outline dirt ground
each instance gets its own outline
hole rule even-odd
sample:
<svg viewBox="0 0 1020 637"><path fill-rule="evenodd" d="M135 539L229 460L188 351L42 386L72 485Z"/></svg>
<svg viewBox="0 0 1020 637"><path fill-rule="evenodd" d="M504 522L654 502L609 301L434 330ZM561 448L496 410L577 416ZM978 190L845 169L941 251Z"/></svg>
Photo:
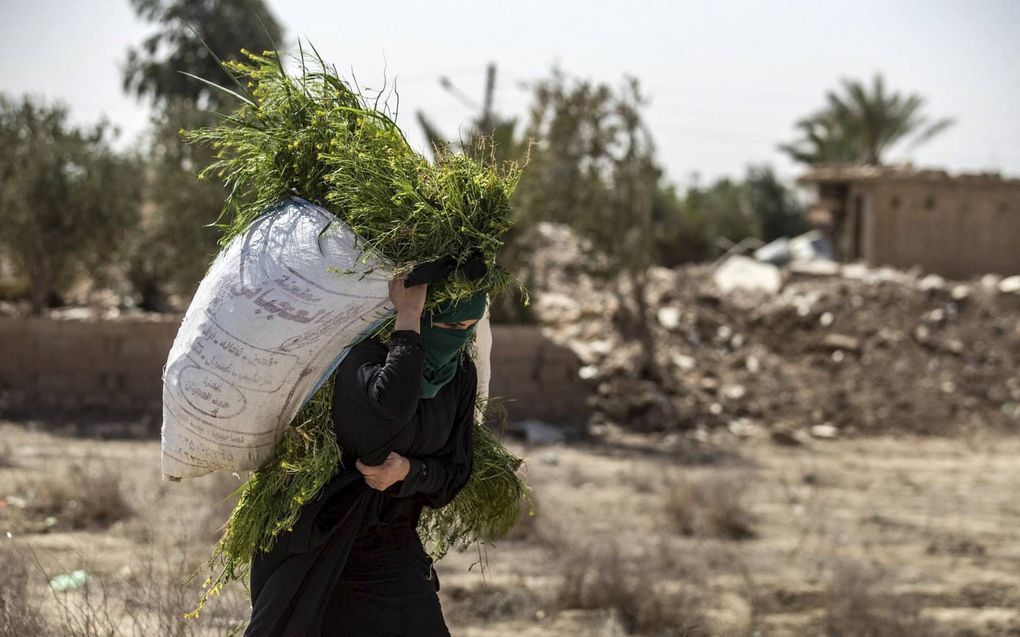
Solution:
<svg viewBox="0 0 1020 637"><path fill-rule="evenodd" d="M805 441L785 446L764 435L740 439L724 434L699 443L683 437L610 433L600 441L521 448L535 493L534 515L526 515L511 537L486 548L484 571L477 551L450 555L438 564L442 601L453 634L460 637L535 637L573 635L1020 635L1020 439L995 435L960 438L888 437ZM6 553L0 571L0 601L10 606L18 576L13 559L23 560L21 606L41 609L50 627L35 627L40 634L100 635L117 634L220 635L245 617L244 593L241 589L210 605L199 619L184 624L178 617L195 599L196 584L179 584L180 574L200 567L230 506L219 500L237 484L236 477L214 476L177 485L159 481L158 441L100 440L59 436L25 424L0 423L0 545ZM83 588L61 593L49 591L48 577L84 568L90 578ZM111 493L87 493L119 477L123 507Z"/></svg>

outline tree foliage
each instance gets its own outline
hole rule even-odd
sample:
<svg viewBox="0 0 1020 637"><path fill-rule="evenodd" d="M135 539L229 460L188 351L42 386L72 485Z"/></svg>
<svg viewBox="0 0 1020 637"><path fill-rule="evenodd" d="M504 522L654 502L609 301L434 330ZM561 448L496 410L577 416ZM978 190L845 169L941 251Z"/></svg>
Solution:
<svg viewBox="0 0 1020 637"><path fill-rule="evenodd" d="M658 198L662 173L655 161L654 141L640 114L646 102L636 78L627 78L619 88L583 80L571 80L556 70L551 77L536 84L527 136L534 141L527 169L515 199L518 219L527 224L545 220L565 223L590 243L592 250L586 266L593 273L627 283L618 289L623 304L632 307L626 320L643 345L645 356L639 373L652 377L658 374L653 354L654 346L649 328L645 293L648 269L661 257L658 240L670 210Z"/></svg>
<svg viewBox="0 0 1020 637"><path fill-rule="evenodd" d="M141 180L137 159L118 155L110 148L111 128L105 121L89 127L77 127L68 122L68 110L64 105L48 103L28 97L17 99L0 95L0 176L0 242L30 283L30 299L33 313L40 313L49 300L56 299L80 275L87 272L95 276L100 269L118 257L127 233L137 220Z"/></svg>
<svg viewBox="0 0 1020 637"><path fill-rule="evenodd" d="M127 260L126 275L138 298L139 307L153 311L164 311L168 309L167 293L191 296L218 250L219 229L213 224L227 194L220 182L198 179L198 171L213 160L212 152L207 148L181 143L180 130L208 125L207 114L199 111L186 101L175 99L167 102L153 117L147 159L147 213L133 233Z"/></svg>
<svg viewBox="0 0 1020 637"><path fill-rule="evenodd" d="M911 147L924 143L945 130L955 122L950 118L931 120L925 113L925 99L917 94L904 94L888 90L881 75L875 74L869 88L864 82L846 79L841 82L842 92L829 91L826 96L826 106L795 124L802 137L791 144L780 145L780 149L797 161L812 165L831 163L853 163L879 165L892 147L904 143Z"/></svg>
<svg viewBox="0 0 1020 637"><path fill-rule="evenodd" d="M233 81L220 65L218 58L225 60L240 60L242 47L254 51L275 50L283 35L282 28L262 0L129 0L138 17L157 26L157 30L139 46L129 49L123 77L124 90L157 103L175 98L217 111L223 102L223 94L185 73L223 85Z"/></svg>
<svg viewBox="0 0 1020 637"><path fill-rule="evenodd" d="M803 209L790 188L779 180L770 166L766 165L749 166L744 181L744 186L747 203L757 221L758 237L767 242L780 237L792 237L806 232L808 228Z"/></svg>
<svg viewBox="0 0 1020 637"><path fill-rule="evenodd" d="M174 293L190 297L217 251L220 232L213 225L229 193L216 181L199 181L198 169L214 161L210 149L188 145L180 138L179 131L213 125L217 120L213 111L233 109L229 96L197 78L232 87L234 80L221 66L220 61L241 60L241 48L258 51L275 48L282 38L282 29L262 0L130 0L139 18L156 25L156 31L138 47L129 50L123 76L125 90L155 104L148 158L148 196L150 213L132 237L127 273L142 309L161 311L168 309L167 295Z"/></svg>
<svg viewBox="0 0 1020 637"><path fill-rule="evenodd" d="M653 213L661 172L655 162L653 138L639 114L646 102L636 79L628 78L620 89L581 80L572 81L556 70L551 77L537 84L527 134L535 143L516 203L521 217L527 221L545 220L566 223L592 244L599 256L589 265L609 276L624 272L640 273L656 261L654 238L658 220Z"/></svg>

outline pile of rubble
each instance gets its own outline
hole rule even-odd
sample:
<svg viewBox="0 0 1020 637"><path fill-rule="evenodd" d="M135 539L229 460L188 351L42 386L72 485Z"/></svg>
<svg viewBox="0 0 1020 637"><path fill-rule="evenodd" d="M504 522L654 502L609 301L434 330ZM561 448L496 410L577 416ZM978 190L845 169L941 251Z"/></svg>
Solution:
<svg viewBox="0 0 1020 637"><path fill-rule="evenodd" d="M974 281L949 283L938 276L822 261L789 263L782 268L750 257L732 256L720 264L651 269L647 293L657 375L640 374L641 344L626 327L635 310L625 286L606 285L587 276L582 266L585 248L566 227L543 223L536 230L531 292L546 335L573 350L582 361L581 376L594 382L592 424L610 423L641 431L707 431L723 427L740 436L765 428L777 437L805 430L820 438L855 432L903 431L939 434L979 427L1020 426L1020 277L1002 278L990 275Z"/></svg>

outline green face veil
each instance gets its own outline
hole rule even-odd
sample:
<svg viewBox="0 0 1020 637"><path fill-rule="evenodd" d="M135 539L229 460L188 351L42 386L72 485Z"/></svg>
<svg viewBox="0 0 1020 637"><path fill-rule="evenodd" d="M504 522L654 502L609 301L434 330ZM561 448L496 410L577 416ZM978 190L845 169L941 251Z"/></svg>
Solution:
<svg viewBox="0 0 1020 637"><path fill-rule="evenodd" d="M432 325L433 322L454 323L471 319L481 319L485 311L487 299L485 291L479 291L471 297L461 300L455 304L449 301L424 314L421 322L420 331L425 352L424 370L420 393L420 398L430 398L435 396L441 387L452 379L456 373L460 351L467 343L476 329L477 323L466 329L443 328Z"/></svg>

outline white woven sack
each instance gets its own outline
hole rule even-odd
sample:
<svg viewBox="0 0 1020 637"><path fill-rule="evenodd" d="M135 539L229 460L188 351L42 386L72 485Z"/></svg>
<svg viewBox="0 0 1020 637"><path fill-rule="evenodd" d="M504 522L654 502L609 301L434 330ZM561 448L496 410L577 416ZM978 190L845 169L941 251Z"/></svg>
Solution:
<svg viewBox="0 0 1020 637"><path fill-rule="evenodd" d="M322 207L291 197L264 213L217 255L189 306L163 369L162 474L169 479L196 477L218 470L241 471L256 469L270 459L286 427L308 399L331 376L353 343L394 311L387 292L393 265L380 258L363 255L363 241L343 222ZM479 324L475 350L479 393L487 395L490 373L491 334L487 314Z"/></svg>
<svg viewBox="0 0 1020 637"><path fill-rule="evenodd" d="M215 258L186 312L163 371L162 473L169 478L197 477L215 470L254 470L270 459L283 431L307 399L323 384L357 338L394 310L387 294L393 267L381 259L362 255L363 241L344 223L325 209L293 197L271 208L228 244Z"/></svg>

